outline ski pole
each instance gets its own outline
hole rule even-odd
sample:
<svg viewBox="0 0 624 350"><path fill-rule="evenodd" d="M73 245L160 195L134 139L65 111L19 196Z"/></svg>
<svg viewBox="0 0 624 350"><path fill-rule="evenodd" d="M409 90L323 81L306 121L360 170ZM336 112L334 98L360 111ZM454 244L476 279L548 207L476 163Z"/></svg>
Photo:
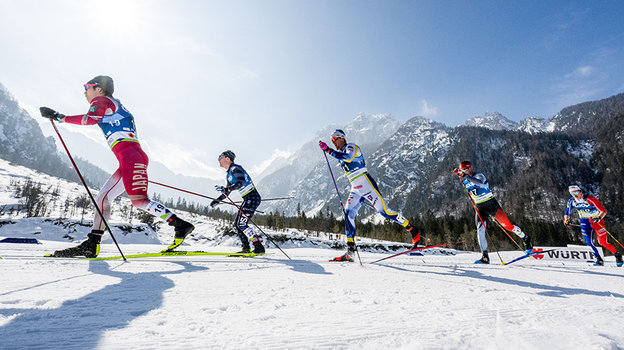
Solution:
<svg viewBox="0 0 624 350"><path fill-rule="evenodd" d="M497 248L494 246L493 241L490 236L487 230L487 228L477 209L476 205L470 196L470 192L467 189L461 178L462 177L458 175L460 182L467 193L469 197L471 203L478 217L482 224L486 234L492 243L493 246L502 264L504 265L505 263L502 259L499 253Z"/></svg>
<svg viewBox="0 0 624 350"><path fill-rule="evenodd" d="M492 219L492 220L496 222L496 223L501 229L513 242L522 252L523 250L521 246L510 236L508 232L496 219L496 218L491 215L488 216Z"/></svg>
<svg viewBox="0 0 624 350"><path fill-rule="evenodd" d="M327 157L326 152L323 151L330 174L331 177L338 196L343 213L345 216L345 220L346 218L346 212L338 189L337 186L332 170Z"/></svg>
<svg viewBox="0 0 624 350"><path fill-rule="evenodd" d="M414 251L428 249L433 248L446 246L452 244L450 243L445 243L447 244L434 245L416 248L412 249L399 253L386 257L370 262L370 264L372 264L398 256ZM454 244L457 244L462 243L466 241L461 241L456 243Z"/></svg>
<svg viewBox="0 0 624 350"><path fill-rule="evenodd" d="M603 223L601 226L605 231L606 232L608 233L610 237L614 240L621 246L622 246L623 249L624 247L624 246L607 230L606 229L605 225Z"/></svg>
<svg viewBox="0 0 624 350"><path fill-rule="evenodd" d="M344 215L345 224L345 226L348 219L339 191L329 162L325 151L322 151L326 160L330 174L331 177L336 191L339 199L342 210ZM354 241L354 245L357 256L361 266L363 266L362 263L357 247L355 244L355 238Z"/></svg>
<svg viewBox="0 0 624 350"><path fill-rule="evenodd" d="M233 204L233 202L229 196L224 192L223 193L223 194L233 205L237 207L237 208L246 219L250 222L257 227L260 232L271 242L290 260L292 260L271 238L271 237L262 230L248 215L244 213L244 212L240 207Z"/></svg>
<svg viewBox="0 0 624 350"><path fill-rule="evenodd" d="M219 199L204 195L187 190L168 185L154 181L150 180L148 180L149 183L153 183L153 184L165 187L182 192L197 196L208 199L215 200L222 203L235 206L238 207L235 203L237 202L234 202L230 203L225 201L219 200ZM256 212L263 214L265 213L262 211L256 210ZM264 198L263 201L265 201Z"/></svg>
<svg viewBox="0 0 624 350"><path fill-rule="evenodd" d="M124 261L128 261L124 255L107 222L103 215L85 181L71 155L58 129L53 120L49 119L64 148L74 168L86 190L90 198L102 220L112 239L120 253Z"/></svg>

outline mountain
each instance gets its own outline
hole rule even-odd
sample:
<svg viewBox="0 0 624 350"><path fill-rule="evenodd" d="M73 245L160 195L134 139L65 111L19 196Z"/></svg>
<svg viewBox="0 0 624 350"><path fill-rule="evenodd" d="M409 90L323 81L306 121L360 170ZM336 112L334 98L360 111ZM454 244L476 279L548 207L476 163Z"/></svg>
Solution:
<svg viewBox="0 0 624 350"><path fill-rule="evenodd" d="M472 118L463 125L454 128L420 117L410 119L385 138L372 147L347 131L347 141L359 144L364 153L369 171L376 180L382 194L392 209L401 210L407 217L421 217L428 213L435 216L471 217L473 210L466 194L452 170L460 161L469 160L474 164L475 169L485 174L502 206L511 217L520 222L532 220L560 221L568 197L567 186L572 183L578 183L589 193L597 194L608 203L609 215L614 221L624 220L624 183L618 175L624 173L624 130L624 93L601 100L588 102L565 108L551 119L529 117L517 124L498 113L487 113L482 117ZM296 198L287 202L263 203L263 207L283 211L288 215L296 214L298 207L309 216L329 210L336 216L341 216L340 203L329 174L325 160L309 163L297 173L295 163L274 173L272 186ZM350 187L336 161L329 158L344 203ZM319 157L315 139L306 143L309 158ZM360 217L373 216L374 212L364 207ZM319 133L326 135L333 128L328 126Z"/></svg>
<svg viewBox="0 0 624 350"><path fill-rule="evenodd" d="M534 116L530 116L523 120L518 127L517 130L532 134L542 132L546 132L549 122L548 120Z"/></svg>
<svg viewBox="0 0 624 350"><path fill-rule="evenodd" d="M41 172L73 181L79 181L78 177L67 159L67 156L59 154L53 137L45 137L36 121L23 109L19 105L15 99L1 83L0 85L0 157L16 165L22 165ZM89 185L98 185L102 183L102 179L106 179L109 175L99 168L84 160L78 158L74 160L82 171L85 179Z"/></svg>
<svg viewBox="0 0 624 350"><path fill-rule="evenodd" d="M319 196L315 191L327 187L322 184L328 179L327 166L323 155L318 146L318 140L324 140L329 143L329 138L335 129L339 128L346 132L347 140L356 140L363 150L371 152L397 130L401 123L386 114L371 115L359 114L348 125L328 125L317 132L313 138L305 143L302 147L292 154L285 164L256 183L258 189L263 198L289 196L295 196L294 200L279 202L265 202L262 210L279 210L291 215L296 213L297 203L305 203L306 210L311 210L315 205L311 203L324 203L327 198ZM333 171L337 175L343 172L337 168ZM299 197L302 193L304 197Z"/></svg>
<svg viewBox="0 0 624 350"><path fill-rule="evenodd" d="M551 132L564 132L572 134L578 134L587 135L594 138L601 128L620 113L624 108L624 92L601 100L586 102L564 108L550 120L547 130Z"/></svg>
<svg viewBox="0 0 624 350"><path fill-rule="evenodd" d="M466 126L480 127L489 129L494 130L515 130L519 128L519 124L515 122L508 119L501 114L497 112L486 112L484 116L477 116L469 119L463 124Z"/></svg>

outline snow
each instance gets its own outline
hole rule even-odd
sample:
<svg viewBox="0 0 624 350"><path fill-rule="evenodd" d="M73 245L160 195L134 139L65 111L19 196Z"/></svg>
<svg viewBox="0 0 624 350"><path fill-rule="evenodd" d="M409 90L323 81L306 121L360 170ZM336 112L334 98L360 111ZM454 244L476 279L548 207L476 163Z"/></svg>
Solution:
<svg viewBox="0 0 624 350"><path fill-rule="evenodd" d="M493 265L473 265L479 254L439 248L428 250L421 256L404 255L375 264L369 263L391 254L390 243L362 239L357 242L381 247L359 251L363 264L328 262L343 251L329 248L345 238L293 230L276 232L263 228L269 235L287 238L280 246L292 260L268 243L267 255L253 258L231 258L223 256L187 256L98 261L44 258L45 254L77 244L90 230L92 211L88 211L82 224L80 211L67 210L62 203L84 193L82 186L0 161L0 237L38 238L41 244L0 244L0 349L381 349L479 349L573 348L614 349L624 347L619 318L624 311L624 268L617 268L612 257L607 257L605 267L594 267L587 263L526 259L503 267L492 253ZM125 197L114 203L110 223L125 255L159 251L169 243L173 235L172 227L163 224L156 232L142 222L130 224L120 208L129 204ZM232 224L182 212L177 213L198 227L179 249L230 252L240 249L237 237L223 235L223 228ZM26 217L22 214L9 214L8 207L16 207L24 200L13 196L12 184L29 178L42 183L44 188L58 188L60 195L47 194L47 217ZM108 234L104 235L100 257L120 255ZM519 256L520 252L500 252L505 262Z"/></svg>
<svg viewBox="0 0 624 350"><path fill-rule="evenodd" d="M34 258L71 244L44 240L41 245L12 244L0 247L2 269L0 299L0 349L118 349L122 348L143 349L377 349L381 348L426 349L483 348L487 349L572 348L615 349L624 345L624 335L616 324L624 309L623 269L615 267L612 258L605 267L591 267L581 264L524 260L513 265L472 265L478 254L402 256L374 265L368 263L385 255L361 252L364 264L327 262L337 251L317 248L292 248L284 250L294 260L289 260L275 248L268 249L269 255L254 258L200 257L151 258L122 261L92 261ZM123 245L126 254L157 250L154 245ZM114 246L109 243L102 248L101 256L118 255ZM503 259L519 253L505 252Z"/></svg>

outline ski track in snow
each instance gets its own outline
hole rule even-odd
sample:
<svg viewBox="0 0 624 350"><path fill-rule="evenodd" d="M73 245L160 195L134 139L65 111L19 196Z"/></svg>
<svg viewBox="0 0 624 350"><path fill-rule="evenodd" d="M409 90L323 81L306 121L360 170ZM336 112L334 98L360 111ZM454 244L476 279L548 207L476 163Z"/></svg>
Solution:
<svg viewBox="0 0 624 350"><path fill-rule="evenodd" d="M306 248L284 250L294 259L289 261L278 249L269 249L267 256L251 258L193 256L87 262L68 259L30 258L73 244L43 240L44 245L0 244L2 275L0 279L0 343L1 349L294 349L484 349L571 348L616 349L624 347L624 334L619 320L624 312L624 269L616 268L612 256L605 267L528 260L509 266L471 264L479 255L474 253L451 256L402 256L376 264L367 263L385 255L362 252L363 267L356 263L331 263L326 260L340 253L334 250ZM155 251L156 245L123 245L126 254ZM100 256L118 255L113 245L104 244ZM504 252L503 256L514 256L518 252ZM227 251L233 247L215 247Z"/></svg>

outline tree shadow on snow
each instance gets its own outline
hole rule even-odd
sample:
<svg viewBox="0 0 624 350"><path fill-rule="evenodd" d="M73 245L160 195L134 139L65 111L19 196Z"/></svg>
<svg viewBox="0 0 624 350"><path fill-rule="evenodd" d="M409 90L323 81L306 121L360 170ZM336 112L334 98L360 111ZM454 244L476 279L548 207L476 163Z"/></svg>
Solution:
<svg viewBox="0 0 624 350"><path fill-rule="evenodd" d="M0 328L0 348L13 349L50 349L54 348L73 349L91 349L96 347L105 331L110 330L122 329L135 319L161 307L164 292L174 286L173 282L165 276L208 269L183 262L175 262L183 269L172 271L144 272L135 273L115 271L105 262L94 261L89 264L89 272L121 279L118 283L111 284L77 299L67 300L59 307L54 309L1 309L0 313L9 316L18 313L21 314Z"/></svg>
<svg viewBox="0 0 624 350"><path fill-rule="evenodd" d="M580 288L571 288L513 279L501 277L489 276L477 270L479 269L461 268L455 266L427 265L427 267L433 267L450 269L450 272L412 270L389 265L378 264L382 266L402 271L439 276L449 276L470 278L523 287L531 288L542 291L535 293L538 295L562 298L574 295L588 295L604 297L611 297L624 298L623 294L606 291L597 291Z"/></svg>

